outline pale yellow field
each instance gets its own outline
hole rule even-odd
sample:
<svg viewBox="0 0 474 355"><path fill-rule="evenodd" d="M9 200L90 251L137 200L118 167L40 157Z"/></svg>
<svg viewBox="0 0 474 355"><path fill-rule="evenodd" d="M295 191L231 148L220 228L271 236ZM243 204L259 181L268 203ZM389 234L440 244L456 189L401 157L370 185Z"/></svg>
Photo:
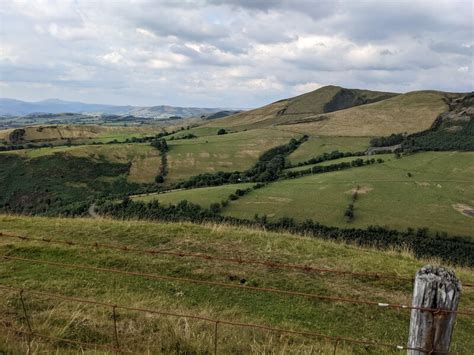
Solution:
<svg viewBox="0 0 474 355"><path fill-rule="evenodd" d="M382 136L389 135L393 133L413 133L429 129L439 114L447 110L447 106L443 100L444 94L439 92L432 92L424 91L422 92L414 92L398 96L379 102L355 107L326 114L313 116L315 122L295 124L288 126L297 131L329 136Z"/></svg>
<svg viewBox="0 0 474 355"><path fill-rule="evenodd" d="M234 129L275 127L312 135L365 137L389 135L393 133L412 133L429 129L439 114L447 110L447 106L444 99L449 94L433 91L419 91L400 95L370 104L363 105L328 113L321 113L322 108L330 97L329 93L315 97L316 103L309 100L311 96L306 97L305 100L296 98L281 101L259 108L208 123L207 126L220 127L230 127ZM286 108L285 114L277 114Z"/></svg>

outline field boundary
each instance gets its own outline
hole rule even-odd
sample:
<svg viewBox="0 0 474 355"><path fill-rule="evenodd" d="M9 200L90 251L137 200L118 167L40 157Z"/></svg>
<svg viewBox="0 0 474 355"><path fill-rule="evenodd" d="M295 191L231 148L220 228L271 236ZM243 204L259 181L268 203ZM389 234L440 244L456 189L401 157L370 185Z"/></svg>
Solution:
<svg viewBox="0 0 474 355"><path fill-rule="evenodd" d="M26 289L0 284L0 289L19 292L20 299L23 300L23 295L26 293L52 299L59 299L78 303L101 306L111 308L114 315L116 309L120 309L145 313L149 313L178 318L186 318L206 321L215 325L214 332L214 354L218 354L218 328L219 324L232 326L236 327L257 329L289 334L299 335L324 339L334 342L334 354L335 354L339 343L344 342L381 348L390 348L394 350L408 350L419 351L425 353L430 353L428 349L416 348L400 345L379 342L375 342L370 340L357 339L342 337L337 337L315 332L290 330L257 324L236 322L187 314L183 314L172 312L146 308L137 308L87 299L71 297L53 293L39 291L32 289ZM50 338L56 340L60 340L81 345L95 347L103 347L120 352L129 352L118 347L80 342L38 334L32 331L26 332L19 330L23 335ZM118 346L118 336L116 332L116 316L113 316L114 328ZM24 311L26 320L30 320L25 307ZM456 352L437 352L445 354L459 354Z"/></svg>

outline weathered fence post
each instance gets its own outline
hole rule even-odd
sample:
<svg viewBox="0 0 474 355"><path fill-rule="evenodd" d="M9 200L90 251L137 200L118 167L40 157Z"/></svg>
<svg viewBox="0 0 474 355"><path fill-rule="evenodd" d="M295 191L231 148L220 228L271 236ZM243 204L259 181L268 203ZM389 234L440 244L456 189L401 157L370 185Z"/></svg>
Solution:
<svg viewBox="0 0 474 355"><path fill-rule="evenodd" d="M429 311L417 309L411 309L410 327L408 343L408 347L420 349L421 350L408 350L407 355L420 355L428 353L433 354L448 352L455 323L456 314L442 311L456 311L459 303L461 291L461 283L456 277L454 272L443 267L425 266L418 271L415 278L413 296L412 306L433 309L438 311Z"/></svg>

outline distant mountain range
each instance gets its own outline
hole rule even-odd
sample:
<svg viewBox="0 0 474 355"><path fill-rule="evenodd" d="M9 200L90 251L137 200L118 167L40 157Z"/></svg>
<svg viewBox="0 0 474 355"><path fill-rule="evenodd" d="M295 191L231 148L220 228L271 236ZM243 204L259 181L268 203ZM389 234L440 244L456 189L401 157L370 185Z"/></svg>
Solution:
<svg viewBox="0 0 474 355"><path fill-rule="evenodd" d="M49 114L66 113L76 113L94 115L105 115L109 114L150 118L163 119L175 116L186 118L205 115L206 116L225 110L224 108L208 108L186 107L176 107L164 105L147 107L143 106L122 106L99 104L92 104L54 99L49 99L36 102L28 102L14 99L4 98L0 98L0 116L21 116L44 113Z"/></svg>

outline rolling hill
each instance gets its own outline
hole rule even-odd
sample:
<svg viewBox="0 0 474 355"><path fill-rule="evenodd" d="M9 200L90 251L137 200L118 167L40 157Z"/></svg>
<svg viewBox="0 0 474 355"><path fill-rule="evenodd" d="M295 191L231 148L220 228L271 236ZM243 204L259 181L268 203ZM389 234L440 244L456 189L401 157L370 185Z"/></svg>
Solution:
<svg viewBox="0 0 474 355"><path fill-rule="evenodd" d="M173 126L157 125L127 126L44 124L0 131L0 246L4 259L0 266L2 284L14 289L1 289L0 326L0 351L15 353L30 352L98 352L99 347L118 346L126 352L179 353L221 353L334 353L334 342L294 332L316 332L336 340L338 354L393 354L397 345L406 345L409 310L380 308L378 303L409 304L412 294L411 277L420 266L429 263L452 265L463 282L473 283L474 239L473 97L427 91L397 94L338 88L332 86L235 115ZM473 342L473 324L468 317L458 316L451 351L469 352ZM473 288L464 289L460 309L472 310L474 302ZM392 345L385 349L338 340L339 337ZM29 339L22 333L28 330L24 315L26 309L34 324L35 336ZM358 272L381 273L388 277L362 276ZM382 151L396 138L395 152ZM361 302L375 302L376 310ZM276 263L298 267L276 268ZM330 302L328 296L347 300Z"/></svg>
<svg viewBox="0 0 474 355"><path fill-rule="evenodd" d="M433 91L422 91L399 94L341 88L333 86L327 86L306 94L276 102L258 109L248 111L208 123L208 126L231 128L236 130L279 126L284 129L324 136L376 136L402 132L413 133L429 129L438 116L448 109L447 99L458 95Z"/></svg>

